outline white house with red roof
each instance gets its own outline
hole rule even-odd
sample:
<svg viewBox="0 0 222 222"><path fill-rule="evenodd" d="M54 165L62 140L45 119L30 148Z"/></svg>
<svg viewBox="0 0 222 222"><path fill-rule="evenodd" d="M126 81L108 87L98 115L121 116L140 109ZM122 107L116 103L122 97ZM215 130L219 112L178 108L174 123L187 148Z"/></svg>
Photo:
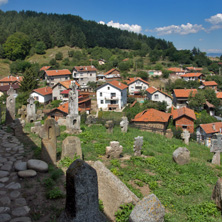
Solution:
<svg viewBox="0 0 222 222"><path fill-rule="evenodd" d="M183 75L181 75L181 78L186 81L199 81L203 80L203 76L205 76L201 73L187 73Z"/></svg>
<svg viewBox="0 0 222 222"><path fill-rule="evenodd" d="M184 75L185 73L185 71L181 68L175 67L171 67L166 70L170 71L172 74L177 75Z"/></svg>
<svg viewBox="0 0 222 222"><path fill-rule="evenodd" d="M121 110L127 103L127 90L128 86L116 80L111 81L97 88L96 94L97 96L97 105L100 110L100 108L103 110Z"/></svg>
<svg viewBox="0 0 222 222"><path fill-rule="evenodd" d="M213 122L215 123L201 124L196 128L197 141L202 143L209 147L211 146L211 142L214 137L216 133L222 133L222 122Z"/></svg>
<svg viewBox="0 0 222 222"><path fill-rule="evenodd" d="M139 77L133 77L135 78L130 78L127 80L128 90L129 94L132 95L138 94L142 91L144 91L149 88L149 83L141 78Z"/></svg>
<svg viewBox="0 0 222 222"><path fill-rule="evenodd" d="M172 98L173 100L172 96L169 95L161 90L158 89L154 87L150 87L146 90L147 98L147 99L157 102L161 102L165 101L167 104L167 109L171 107L172 105Z"/></svg>
<svg viewBox="0 0 222 222"><path fill-rule="evenodd" d="M211 88L215 90L216 92L217 90L217 88L218 84L214 81L204 81L203 83L202 81L203 88L207 89L205 88Z"/></svg>
<svg viewBox="0 0 222 222"><path fill-rule="evenodd" d="M52 100L52 88L47 86L47 87L40 88L36 89L34 89L30 95L32 97L37 101L40 103L46 103Z"/></svg>
<svg viewBox="0 0 222 222"><path fill-rule="evenodd" d="M81 88L88 88L87 85L88 82L96 82L97 73L97 69L92 65L93 66L75 66L72 71L72 75L74 80L75 80L80 84Z"/></svg>
<svg viewBox="0 0 222 222"><path fill-rule="evenodd" d="M71 76L71 72L67 69L63 69L61 70L45 70L45 79L48 85L51 87L57 83L62 81L69 80Z"/></svg>

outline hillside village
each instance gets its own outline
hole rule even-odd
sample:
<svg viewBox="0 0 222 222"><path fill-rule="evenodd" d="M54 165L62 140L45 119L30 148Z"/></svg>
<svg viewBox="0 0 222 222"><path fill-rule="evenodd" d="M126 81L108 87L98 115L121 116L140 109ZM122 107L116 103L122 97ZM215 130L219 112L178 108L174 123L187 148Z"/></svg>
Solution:
<svg viewBox="0 0 222 222"><path fill-rule="evenodd" d="M86 21L78 16L40 13L29 11L0 11L0 30L4 33L0 39L0 222L50 222L86 221L95 222L111 221L122 222L141 222L210 221L215 222L222 221L222 167L220 162L222 149L222 77L221 73L222 57L211 58L195 47L191 50L177 50L172 42L118 29L91 21Z"/></svg>

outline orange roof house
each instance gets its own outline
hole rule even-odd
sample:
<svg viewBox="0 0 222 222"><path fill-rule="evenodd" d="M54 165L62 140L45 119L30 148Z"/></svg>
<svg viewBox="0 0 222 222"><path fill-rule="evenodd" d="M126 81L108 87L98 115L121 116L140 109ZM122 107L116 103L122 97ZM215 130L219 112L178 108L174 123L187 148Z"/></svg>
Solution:
<svg viewBox="0 0 222 222"><path fill-rule="evenodd" d="M211 141L213 137L214 137L216 133L222 133L222 122L214 122L212 123L205 124L201 124L197 127L196 131L197 137L198 142L200 142L204 144L209 147L211 146Z"/></svg>
<svg viewBox="0 0 222 222"><path fill-rule="evenodd" d="M50 87L45 87L41 88L35 89L32 91L35 92L41 95L43 95L43 96L52 94L52 88Z"/></svg>
<svg viewBox="0 0 222 222"><path fill-rule="evenodd" d="M222 99L222 92L218 92L217 94L216 92L216 96L218 99Z"/></svg>
<svg viewBox="0 0 222 222"><path fill-rule="evenodd" d="M17 76L15 77L11 75L6 77L5 77L0 80L0 86L6 85L19 84L23 79L23 77L21 76Z"/></svg>
<svg viewBox="0 0 222 222"><path fill-rule="evenodd" d="M182 75L186 72L181 68L175 67L171 67L166 70L170 71L172 74L181 75Z"/></svg>
<svg viewBox="0 0 222 222"><path fill-rule="evenodd" d="M40 71L45 71L51 68L51 66L43 66L41 69L40 67Z"/></svg>
<svg viewBox="0 0 222 222"><path fill-rule="evenodd" d="M185 106L186 108L188 100L188 99L190 95L193 96L197 93L197 89L174 89L173 92L173 103L175 107L180 108Z"/></svg>
<svg viewBox="0 0 222 222"><path fill-rule="evenodd" d="M181 78L185 80L186 81L191 81L202 80L202 79L204 75L201 73L187 73L183 75L181 75Z"/></svg>
<svg viewBox="0 0 222 222"><path fill-rule="evenodd" d="M70 76L71 74L71 73L68 69L65 69L61 70L46 70L45 72L47 76L62 76L66 75Z"/></svg>
<svg viewBox="0 0 222 222"><path fill-rule="evenodd" d="M203 69L204 68L191 67L186 67L186 70L191 71L202 71Z"/></svg>
<svg viewBox="0 0 222 222"><path fill-rule="evenodd" d="M130 77L127 81L126 79L126 82L128 86L129 94L132 95L138 94L142 91L144 90L144 91L148 88L150 84L146 81L139 77L135 77L131 78Z"/></svg>
<svg viewBox="0 0 222 222"><path fill-rule="evenodd" d="M108 82L112 81L113 80L117 80L121 79L121 76L119 70L115 68L113 68L111 69L105 73L104 72L105 77L105 81Z"/></svg>
<svg viewBox="0 0 222 222"><path fill-rule="evenodd" d="M78 72L83 72L87 71L90 72L95 71L96 73L97 69L93 66L75 66L74 69Z"/></svg>
<svg viewBox="0 0 222 222"><path fill-rule="evenodd" d="M31 96L37 101L39 101L39 103L46 103L52 100L52 88L47 86L47 87L40 88L36 89L34 89L30 95Z"/></svg>
<svg viewBox="0 0 222 222"><path fill-rule="evenodd" d="M194 131L194 120L196 120L196 116L195 115L194 110L190 109L186 107L182 107L182 108L176 110L172 110L172 115L174 123L177 129L178 128L186 129L191 133L195 132Z"/></svg>
<svg viewBox="0 0 222 222"><path fill-rule="evenodd" d="M132 121L133 122L135 127L139 128L139 129L148 131L155 132L162 134L165 134L168 124L171 114L169 113L162 112L158 110L154 109L147 109L137 114Z"/></svg>
<svg viewBox="0 0 222 222"><path fill-rule="evenodd" d="M202 82L202 83L205 89L206 88L211 88L215 90L217 90L217 88L218 84L214 81L206 81Z"/></svg>

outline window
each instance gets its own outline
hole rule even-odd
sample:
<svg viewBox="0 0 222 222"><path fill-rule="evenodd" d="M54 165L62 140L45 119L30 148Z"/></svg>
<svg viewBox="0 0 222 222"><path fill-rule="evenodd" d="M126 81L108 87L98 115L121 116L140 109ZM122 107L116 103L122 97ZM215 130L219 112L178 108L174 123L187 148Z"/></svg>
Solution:
<svg viewBox="0 0 222 222"><path fill-rule="evenodd" d="M187 126L185 125L182 126L183 129L187 129Z"/></svg>
<svg viewBox="0 0 222 222"><path fill-rule="evenodd" d="M101 100L100 103L103 104L103 100Z"/></svg>
<svg viewBox="0 0 222 222"><path fill-rule="evenodd" d="M89 75L92 76L92 74Z"/></svg>
<svg viewBox="0 0 222 222"><path fill-rule="evenodd" d="M116 97L116 93L111 93L111 97Z"/></svg>
<svg viewBox="0 0 222 222"><path fill-rule="evenodd" d="M100 96L102 96L102 92L100 92Z"/></svg>
<svg viewBox="0 0 222 222"><path fill-rule="evenodd" d="M108 90L110 90L110 87L107 87Z"/></svg>
<svg viewBox="0 0 222 222"><path fill-rule="evenodd" d="M157 94L155 94L154 97L154 99L159 99L159 95Z"/></svg>
<svg viewBox="0 0 222 222"><path fill-rule="evenodd" d="M61 89L61 85L59 83L58 88L59 89Z"/></svg>

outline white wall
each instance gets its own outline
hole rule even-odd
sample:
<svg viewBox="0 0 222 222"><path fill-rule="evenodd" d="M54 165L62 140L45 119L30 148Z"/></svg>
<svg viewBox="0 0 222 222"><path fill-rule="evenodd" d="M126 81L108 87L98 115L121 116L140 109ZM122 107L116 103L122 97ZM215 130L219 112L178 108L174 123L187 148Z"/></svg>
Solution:
<svg viewBox="0 0 222 222"><path fill-rule="evenodd" d="M148 92L148 98L153 101L160 102L161 102L165 101L167 104L167 109L170 108L171 108L172 104L172 99L164 94L158 91L156 91L156 92L150 95Z"/></svg>
<svg viewBox="0 0 222 222"><path fill-rule="evenodd" d="M45 103L52 100L52 94L44 96L41 95L35 92L34 92L29 95L35 98L36 97L38 97L38 100L35 101L39 101L39 103Z"/></svg>
<svg viewBox="0 0 222 222"><path fill-rule="evenodd" d="M131 84L130 83L128 87L129 93L130 95L134 95L135 90L136 91L140 91L140 89L136 89L137 86L142 87L141 91L142 90L146 90L149 86L143 82L138 80L136 81Z"/></svg>

